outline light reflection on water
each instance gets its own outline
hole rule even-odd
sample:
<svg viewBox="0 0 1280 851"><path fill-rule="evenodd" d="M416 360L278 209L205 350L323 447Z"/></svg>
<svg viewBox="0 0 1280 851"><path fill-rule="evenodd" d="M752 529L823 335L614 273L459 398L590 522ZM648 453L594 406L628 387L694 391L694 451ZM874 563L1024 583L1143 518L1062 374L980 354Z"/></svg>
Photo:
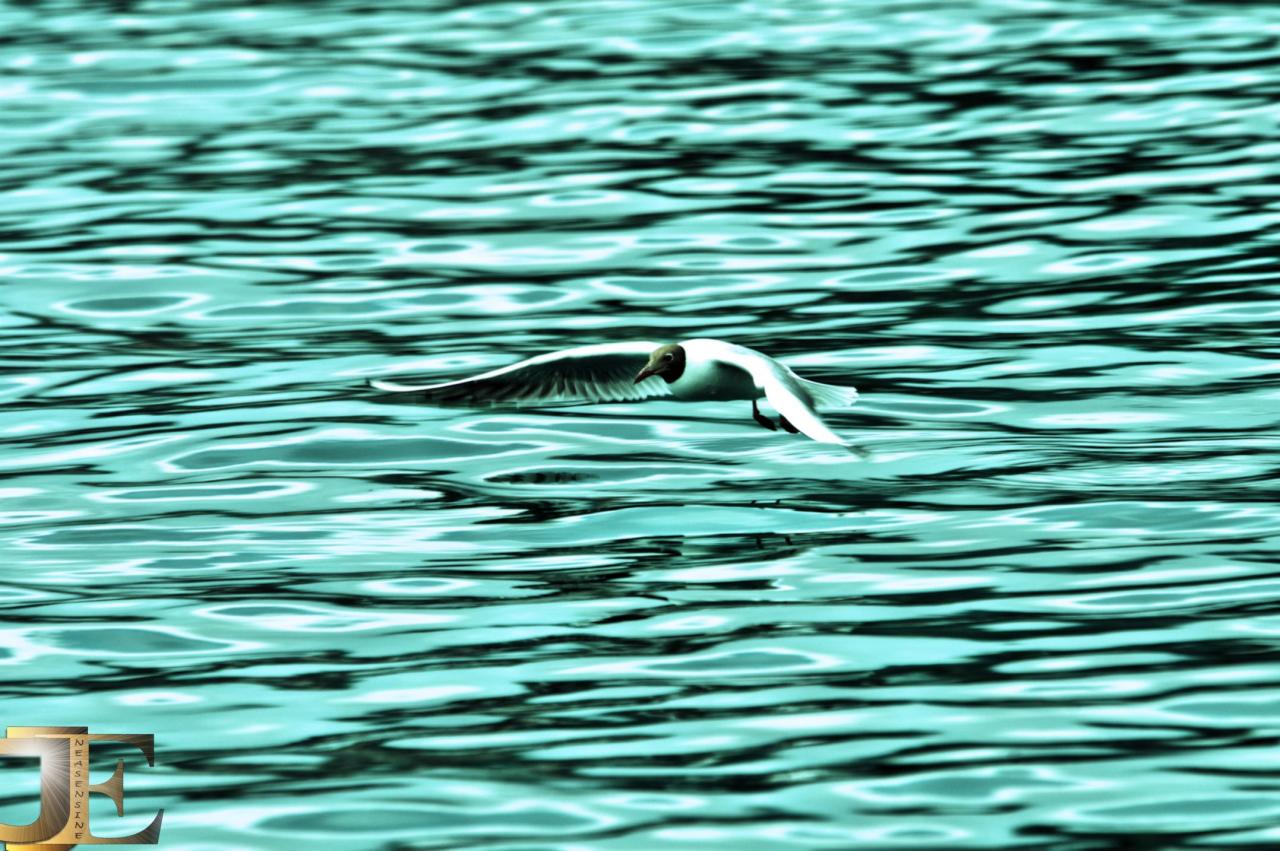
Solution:
<svg viewBox="0 0 1280 851"><path fill-rule="evenodd" d="M458 6L47 4L0 9L0 219L5 335L0 653L7 725L61 723L157 734L158 767L130 769L129 818L93 815L113 835L140 828L163 805L166 848L481 848L490 849L813 848L1274 846L1280 839L1273 723L1279 703L1276 473L1280 281L1274 268L1280 13L1266 5L847 2L655 4L615 0ZM396 403L364 389L370 375L463 375L556 347L632 337L725 337L783 357L803 374L859 386L863 401L831 421L867 452L860 460L754 426L741 406L663 402L528 411L448 411ZM0 802L0 822L30 821L34 803L18 793ZM4 769L8 788L35 792L22 771Z"/></svg>

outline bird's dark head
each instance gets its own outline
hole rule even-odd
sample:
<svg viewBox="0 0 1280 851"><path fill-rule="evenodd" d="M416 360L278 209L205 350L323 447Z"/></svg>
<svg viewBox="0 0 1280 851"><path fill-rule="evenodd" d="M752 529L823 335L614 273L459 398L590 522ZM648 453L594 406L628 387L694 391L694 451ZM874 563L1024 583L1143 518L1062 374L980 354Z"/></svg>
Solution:
<svg viewBox="0 0 1280 851"><path fill-rule="evenodd" d="M660 376L668 383L674 382L683 374L686 363L686 355L684 349L678 344L668 344L660 347L651 354L646 365L634 379L637 384L649 377L655 375Z"/></svg>

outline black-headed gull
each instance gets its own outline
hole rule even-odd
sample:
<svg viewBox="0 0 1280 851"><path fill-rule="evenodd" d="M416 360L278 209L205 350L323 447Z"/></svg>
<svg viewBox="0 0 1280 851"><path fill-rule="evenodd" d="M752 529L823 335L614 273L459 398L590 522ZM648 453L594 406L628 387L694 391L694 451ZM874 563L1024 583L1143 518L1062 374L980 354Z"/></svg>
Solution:
<svg viewBox="0 0 1280 851"><path fill-rule="evenodd" d="M848 446L847 442L830 430L814 410L818 407L849 407L858 397L855 388L824 384L799 377L786 366L753 349L715 339L692 339L669 345L643 341L588 345L545 354L469 378L431 385L412 386L374 379L371 386L384 391L421 394L426 402L445 404L521 405L636 400L669 395L687 401L751 401L753 417L766 428L777 430L773 421L758 410L757 399L766 398L779 414L780 426L793 433L802 433L817 441Z"/></svg>

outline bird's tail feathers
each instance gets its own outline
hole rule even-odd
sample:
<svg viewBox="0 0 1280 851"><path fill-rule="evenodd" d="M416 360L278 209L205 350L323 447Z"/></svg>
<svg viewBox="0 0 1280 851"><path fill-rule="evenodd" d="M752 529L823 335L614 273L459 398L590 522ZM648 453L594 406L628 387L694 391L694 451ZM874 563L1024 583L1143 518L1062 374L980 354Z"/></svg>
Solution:
<svg viewBox="0 0 1280 851"><path fill-rule="evenodd" d="M800 378L800 383L804 390L811 398L816 407L839 408L852 406L858 398L858 391L852 387L837 386Z"/></svg>

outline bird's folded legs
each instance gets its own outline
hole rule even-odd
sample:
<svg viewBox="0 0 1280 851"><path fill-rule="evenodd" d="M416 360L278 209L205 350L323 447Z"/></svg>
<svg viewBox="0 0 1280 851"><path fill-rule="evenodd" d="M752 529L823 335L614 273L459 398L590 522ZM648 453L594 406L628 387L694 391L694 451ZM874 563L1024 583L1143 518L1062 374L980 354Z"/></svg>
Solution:
<svg viewBox="0 0 1280 851"><path fill-rule="evenodd" d="M753 399L753 417L759 424L771 430L777 430L779 425L786 431L793 434L798 434L799 430L783 416L779 415L778 423L776 424L768 417L761 413L758 408L758 402Z"/></svg>
<svg viewBox="0 0 1280 851"><path fill-rule="evenodd" d="M752 399L752 406L753 418L761 425L770 430L777 431L777 425L768 417L764 415L759 411L757 401Z"/></svg>

